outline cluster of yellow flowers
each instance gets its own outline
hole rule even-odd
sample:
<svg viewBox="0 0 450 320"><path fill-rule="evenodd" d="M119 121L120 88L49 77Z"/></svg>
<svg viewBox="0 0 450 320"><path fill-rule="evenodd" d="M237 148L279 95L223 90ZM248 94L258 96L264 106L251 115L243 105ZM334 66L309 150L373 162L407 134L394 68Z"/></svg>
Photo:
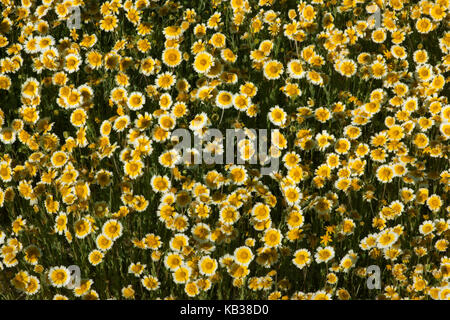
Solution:
<svg viewBox="0 0 450 320"><path fill-rule="evenodd" d="M450 299L450 237L449 170L450 106L448 102L450 61L449 0L370 0L201 0L197 1L125 0L0 0L0 271L0 297L10 299L21 297L48 299L160 299L187 298L220 299ZM247 160L259 152L251 142L251 129L270 129L274 133L268 156L280 159L280 167L270 175L261 175L259 164L196 164L191 160L203 152L192 147L190 160L180 154L172 134L178 128L188 129L201 139L209 128L246 130L249 137L238 146ZM369 265L380 266L381 288L372 289L367 286ZM215 139L200 146L206 150L223 155L223 141ZM80 267L81 279L74 287L69 268L72 264ZM81 28L69 28L76 13Z"/></svg>

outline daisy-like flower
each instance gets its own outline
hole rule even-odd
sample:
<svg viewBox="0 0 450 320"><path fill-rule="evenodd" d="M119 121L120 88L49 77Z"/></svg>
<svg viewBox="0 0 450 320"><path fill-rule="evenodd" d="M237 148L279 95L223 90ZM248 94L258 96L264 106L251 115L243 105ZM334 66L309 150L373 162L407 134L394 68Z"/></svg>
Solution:
<svg viewBox="0 0 450 320"><path fill-rule="evenodd" d="M211 234L211 231L210 226L204 223L198 223L191 228L191 232L194 238L199 241L203 243L209 240L209 238Z"/></svg>
<svg viewBox="0 0 450 320"><path fill-rule="evenodd" d="M183 260L182 256L178 253L168 253L164 259L164 264L166 267L172 271L174 271L178 269L183 264Z"/></svg>
<svg viewBox="0 0 450 320"><path fill-rule="evenodd" d="M282 63L276 60L269 60L264 64L263 69L264 73L264 77L269 80L274 80L279 78L283 72L284 68Z"/></svg>
<svg viewBox="0 0 450 320"><path fill-rule="evenodd" d="M28 78L23 84L22 86L22 90L21 91L23 96L28 98L32 98L37 95L38 95L40 87L38 80L34 78Z"/></svg>
<svg viewBox="0 0 450 320"><path fill-rule="evenodd" d="M217 11L208 19L207 24L207 28L214 29L214 30L218 29L219 26L221 22L221 12L217 12Z"/></svg>
<svg viewBox="0 0 450 320"><path fill-rule="evenodd" d="M314 70L306 72L306 76L307 80L313 84L316 85L322 86L323 84L323 78L321 74Z"/></svg>
<svg viewBox="0 0 450 320"><path fill-rule="evenodd" d="M94 266L95 266L101 263L103 259L104 255L100 250L94 250L90 252L88 256L89 263L90 263Z"/></svg>
<svg viewBox="0 0 450 320"><path fill-rule="evenodd" d="M76 127L81 127L85 124L88 117L86 112L84 109L78 108L72 112L70 119L71 123Z"/></svg>
<svg viewBox="0 0 450 320"><path fill-rule="evenodd" d="M100 126L100 135L102 136L106 136L106 137L110 135L112 129L112 125L110 121L106 120L104 120Z"/></svg>
<svg viewBox="0 0 450 320"><path fill-rule="evenodd" d="M247 266L251 263L254 258L254 255L249 247L245 246L241 246L241 247L236 248L234 252L234 261L238 264L242 266Z"/></svg>
<svg viewBox="0 0 450 320"><path fill-rule="evenodd" d="M341 260L340 262L340 266L343 272L348 273L352 267L354 267L358 258L356 254L352 251L354 250L350 250Z"/></svg>
<svg viewBox="0 0 450 320"><path fill-rule="evenodd" d="M297 153L293 152L289 152L285 154L282 159L286 168L290 169L297 166L298 164L301 160L300 156Z"/></svg>
<svg viewBox="0 0 450 320"><path fill-rule="evenodd" d="M123 102L121 101L127 100L128 96L127 90L123 87L120 86L112 89L110 94L110 98L113 102L118 103Z"/></svg>
<svg viewBox="0 0 450 320"><path fill-rule="evenodd" d="M372 75L375 79L382 79L387 73L387 67L384 63L379 61L376 61L370 66L370 70Z"/></svg>
<svg viewBox="0 0 450 320"><path fill-rule="evenodd" d="M335 149L336 153L341 154L347 154L349 150L351 145L349 141L345 138L341 138L337 140L335 144Z"/></svg>
<svg viewBox="0 0 450 320"><path fill-rule="evenodd" d="M429 196L426 202L427 205L430 210L434 212L438 212L440 209L443 203L441 197L438 195L434 194L430 196Z"/></svg>
<svg viewBox="0 0 450 320"><path fill-rule="evenodd" d="M239 166L235 165L229 168L230 173L230 177L233 182L238 185L242 185L247 179L248 175L246 170L243 166Z"/></svg>
<svg viewBox="0 0 450 320"><path fill-rule="evenodd" d="M311 264L312 259L311 258L311 253L306 249L299 249L295 251L293 255L294 257L292 260L293 263L297 268L302 269L310 264Z"/></svg>
<svg viewBox="0 0 450 320"><path fill-rule="evenodd" d="M188 244L189 239L185 234L181 233L176 233L169 242L170 249L174 251L181 252L183 248L187 246Z"/></svg>
<svg viewBox="0 0 450 320"><path fill-rule="evenodd" d="M70 274L69 270L65 267L64 266L61 266L57 267L53 267L49 270L48 277L52 285L59 288L68 285L70 281Z"/></svg>
<svg viewBox="0 0 450 320"><path fill-rule="evenodd" d="M113 219L109 219L111 220L106 221L103 226L102 229L102 234L107 238L113 241L114 241L122 235L123 229L122 223L120 221Z"/></svg>
<svg viewBox="0 0 450 320"><path fill-rule="evenodd" d="M201 39L194 42L191 47L191 52L196 55L197 54L206 50L206 43L202 40ZM194 29L201 29L202 27L201 25L197 25Z"/></svg>
<svg viewBox="0 0 450 320"><path fill-rule="evenodd" d="M344 59L337 64L337 71L342 75L349 78L353 76L356 72L357 70L357 66L355 62L353 60L349 59Z"/></svg>
<svg viewBox="0 0 450 320"><path fill-rule="evenodd" d="M285 136L277 129L273 129L275 130L272 130L271 140L271 144L272 144L270 152L272 157L278 157L281 155L278 151L278 150L282 150L286 148L287 146L287 140Z"/></svg>
<svg viewBox="0 0 450 320"><path fill-rule="evenodd" d="M386 32L383 28L380 28L373 31L372 32L371 37L373 42L378 43L383 43L387 37Z"/></svg>
<svg viewBox="0 0 450 320"><path fill-rule="evenodd" d="M128 107L132 110L138 110L142 109L144 104L145 104L145 97L142 93L138 92L133 92L128 95L128 101L127 99L128 105Z"/></svg>
<svg viewBox="0 0 450 320"><path fill-rule="evenodd" d="M376 172L376 176L378 180L379 181L383 183L387 183L391 182L394 176L394 171L391 166L387 165L383 165L379 167Z"/></svg>
<svg viewBox="0 0 450 320"><path fill-rule="evenodd" d="M243 94L235 94L233 98L233 104L236 109L240 111L245 111L251 104L251 99L247 96Z"/></svg>
<svg viewBox="0 0 450 320"><path fill-rule="evenodd" d="M302 17L308 22L310 22L314 21L315 15L316 17L316 12L313 6L311 5L306 5L301 12Z"/></svg>
<svg viewBox="0 0 450 320"><path fill-rule="evenodd" d="M215 102L218 107L222 109L226 109L230 108L233 104L234 97L233 94L227 91L222 91L219 91L217 95L216 94Z"/></svg>
<svg viewBox="0 0 450 320"><path fill-rule="evenodd" d="M65 57L64 70L69 73L77 72L82 62L82 58L79 55L75 54L71 53L73 54L69 54Z"/></svg>
<svg viewBox="0 0 450 320"><path fill-rule="evenodd" d="M20 114L22 118L26 123L35 124L39 119L39 112L36 107L32 106L22 106L19 110Z"/></svg>
<svg viewBox="0 0 450 320"><path fill-rule="evenodd" d="M141 60L140 68L140 72L145 75L148 76L152 74L155 70L155 67L156 63L154 59L150 57L148 57L146 58Z"/></svg>
<svg viewBox="0 0 450 320"><path fill-rule="evenodd" d="M334 258L335 254L334 248L330 246L326 246L328 247L319 247L316 252L314 257L317 263L322 263L322 262L326 263L332 259Z"/></svg>
<svg viewBox="0 0 450 320"><path fill-rule="evenodd" d="M171 188L171 183L170 179L166 176L153 176L150 183L154 192L161 192L163 193L167 191Z"/></svg>
<svg viewBox="0 0 450 320"><path fill-rule="evenodd" d="M27 286L25 288L25 293L28 295L33 295L37 293L40 289L40 283L38 278L34 276L30 276L28 282Z"/></svg>
<svg viewBox="0 0 450 320"><path fill-rule="evenodd" d="M326 108L322 107L316 109L314 114L316 119L322 123L324 123L330 119L331 115L330 111Z"/></svg>
<svg viewBox="0 0 450 320"><path fill-rule="evenodd" d="M176 120L173 115L166 114L165 115L161 115L158 120L158 122L161 128L167 131L168 131L172 130L175 126L176 124Z"/></svg>
<svg viewBox="0 0 450 320"><path fill-rule="evenodd" d="M156 277L152 276L148 275L150 276L144 276L141 280L142 285L148 290L150 291L154 291L160 288L160 283L158 279Z"/></svg>
<svg viewBox="0 0 450 320"><path fill-rule="evenodd" d="M29 245L24 249L25 257L24 257L26 262L32 265L37 265L38 262L40 257L42 256L42 252L40 248L34 245Z"/></svg>
<svg viewBox="0 0 450 320"><path fill-rule="evenodd" d="M437 241L436 242L434 246L437 251L442 252L446 252L448 248L449 244L449 241L445 239L441 239Z"/></svg>
<svg viewBox="0 0 450 320"><path fill-rule="evenodd" d="M407 55L406 51L404 47L399 45L395 45L391 47L391 52L392 54L395 58L403 60L406 59Z"/></svg>
<svg viewBox="0 0 450 320"><path fill-rule="evenodd" d="M173 279L176 284L183 284L189 281L190 277L192 273L191 268L190 269L187 265L183 265L181 266L173 272Z"/></svg>
<svg viewBox="0 0 450 320"><path fill-rule="evenodd" d="M329 134L328 132L324 130L320 133L317 134L315 138L316 139L319 150L323 151L330 146L331 146L331 142L334 140L334 136Z"/></svg>
<svg viewBox="0 0 450 320"><path fill-rule="evenodd" d="M448 122L446 123L441 123L439 129L443 136L447 139L449 139L450 137L450 123Z"/></svg>
<svg viewBox="0 0 450 320"><path fill-rule="evenodd" d="M371 249L377 246L377 242L378 236L377 234L369 234L369 235L362 239L359 246L362 250L366 251Z"/></svg>
<svg viewBox="0 0 450 320"><path fill-rule="evenodd" d="M225 45L226 40L226 36L223 34L219 32L213 34L209 42L216 48L223 48Z"/></svg>
<svg viewBox="0 0 450 320"><path fill-rule="evenodd" d="M177 39L182 35L184 31L181 27L177 26L169 26L165 28L164 28L163 32L165 37L168 39Z"/></svg>
<svg viewBox="0 0 450 320"><path fill-rule="evenodd" d="M237 58L237 55L233 53L234 52L230 49L226 48L221 50L221 56L224 61L229 63L233 63L236 62Z"/></svg>
<svg viewBox="0 0 450 320"><path fill-rule="evenodd" d="M266 221L269 217L270 219L270 209L266 204L259 202L253 206L251 213L255 220L256 219L258 221Z"/></svg>
<svg viewBox="0 0 450 320"><path fill-rule="evenodd" d="M54 228L55 232L61 235L67 230L67 214L63 212L61 212L56 216L55 220L55 224Z"/></svg>
<svg viewBox="0 0 450 320"><path fill-rule="evenodd" d="M331 294L326 292L327 291L321 290L319 291L318 291L312 295L311 300L331 300Z"/></svg>
<svg viewBox="0 0 450 320"><path fill-rule="evenodd" d="M157 87L161 88L165 90L169 90L175 83L176 81L176 77L170 72L165 72L158 75L155 81Z"/></svg>
<svg viewBox="0 0 450 320"><path fill-rule="evenodd" d="M304 77L305 71L303 65L300 60L296 59L292 60L287 64L287 70L289 74L290 77L296 79L300 79Z"/></svg>
<svg viewBox="0 0 450 320"><path fill-rule="evenodd" d="M65 103L67 108L72 109L79 107L83 102L84 98L83 97L79 91L75 89L71 89L67 96L63 97Z"/></svg>
<svg viewBox="0 0 450 320"><path fill-rule="evenodd" d="M203 112L199 114L195 116L195 117L190 123L189 128L193 131L199 130L206 126L208 119L207 113Z"/></svg>
<svg viewBox="0 0 450 320"><path fill-rule="evenodd" d="M131 179L135 179L143 174L143 170L144 164L141 160L133 160L126 162L124 165L124 170L125 174L131 178Z"/></svg>
<svg viewBox="0 0 450 320"><path fill-rule="evenodd" d="M12 128L3 128L0 132L0 141L5 144L13 144L16 140L16 131Z"/></svg>
<svg viewBox="0 0 450 320"><path fill-rule="evenodd" d="M135 119L135 125L138 129L143 130L144 130L150 127L153 118L152 115L147 112L143 113L139 113L137 116L137 119Z"/></svg>
<svg viewBox="0 0 450 320"><path fill-rule="evenodd" d="M107 32L111 32L115 30L117 28L118 24L118 20L116 16L114 15L106 15L100 22L100 29Z"/></svg>
<svg viewBox="0 0 450 320"><path fill-rule="evenodd" d="M214 59L212 55L207 52L202 52L198 54L195 57L193 65L194 70L198 73L208 73L213 65L214 65Z"/></svg>
<svg viewBox="0 0 450 320"><path fill-rule="evenodd" d="M240 216L239 212L235 207L231 206L225 206L225 207L221 209L219 214L220 220L223 224L230 225L234 224L235 223L239 220Z"/></svg>
<svg viewBox="0 0 450 320"><path fill-rule="evenodd" d="M104 235L103 234L99 234L96 239L96 244L98 249L104 252L109 250L112 246L113 245L113 241Z"/></svg>
<svg viewBox="0 0 450 320"><path fill-rule="evenodd" d="M2 74L0 74L0 89L6 90L10 90L9 89L11 85L11 80L9 76Z"/></svg>
<svg viewBox="0 0 450 320"><path fill-rule="evenodd" d="M59 168L63 167L67 162L68 158L68 156L65 152L61 151L58 151L54 152L51 158L51 162L54 167Z"/></svg>
<svg viewBox="0 0 450 320"><path fill-rule="evenodd" d="M135 291L132 287L132 285L129 285L129 286L122 288L121 292L123 297L127 299L135 299Z"/></svg>
<svg viewBox="0 0 450 320"><path fill-rule="evenodd" d="M39 52L38 39L37 37L29 37L24 44L24 49L26 53L31 54Z"/></svg>
<svg viewBox="0 0 450 320"><path fill-rule="evenodd" d="M210 276L214 275L217 269L218 265L217 261L209 256L205 256L200 259L198 263L200 273L206 276Z"/></svg>
<svg viewBox="0 0 450 320"><path fill-rule="evenodd" d="M423 64L417 66L415 74L420 81L427 81L431 80L434 74L433 75L433 71L431 65L427 64Z"/></svg>
<svg viewBox="0 0 450 320"><path fill-rule="evenodd" d="M84 218L81 219L74 223L75 234L77 238L82 239L88 236L92 230L92 226L90 221L88 219Z"/></svg>
<svg viewBox="0 0 450 320"><path fill-rule="evenodd" d="M172 99L170 95L171 94L166 93L164 94L162 94L159 99L159 105L162 110L169 110L173 103Z"/></svg>
<svg viewBox="0 0 450 320"><path fill-rule="evenodd" d="M427 235L431 233L435 230L434 222L430 220L425 220L419 227L419 232L424 235Z"/></svg>
<svg viewBox="0 0 450 320"><path fill-rule="evenodd" d="M170 67L177 67L182 61L182 55L180 51L176 48L167 48L162 52L162 57L163 63Z"/></svg>
<svg viewBox="0 0 450 320"><path fill-rule="evenodd" d="M388 228L379 234L377 240L377 247L381 249L383 249L391 247L398 239L399 235L390 228Z"/></svg>
<svg viewBox="0 0 450 320"><path fill-rule="evenodd" d="M416 50L413 54L413 59L416 64L423 64L428 62L429 56L427 51L422 49L418 50Z"/></svg>
<svg viewBox="0 0 450 320"><path fill-rule="evenodd" d="M293 206L299 203L303 196L300 190L297 186L288 186L283 189L284 198L288 204L288 205Z"/></svg>
<svg viewBox="0 0 450 320"><path fill-rule="evenodd" d="M278 229L270 228L265 231L265 233L263 239L265 246L272 248L275 247L279 247L283 238L282 234L281 233Z"/></svg>
<svg viewBox="0 0 450 320"><path fill-rule="evenodd" d="M100 52L93 50L91 51L89 51L86 55L86 61L89 66L94 69L99 69L102 65L102 55Z"/></svg>
<svg viewBox="0 0 450 320"><path fill-rule="evenodd" d="M426 34L430 32L431 31L433 27L432 23L430 19L426 17L425 17L417 20L415 26L418 32L422 34Z"/></svg>
<svg viewBox="0 0 450 320"><path fill-rule="evenodd" d="M274 125L281 126L285 124L287 119L287 115L285 111L281 108L279 106L275 106L270 109L269 112L268 117L269 115L269 119Z"/></svg>
<svg viewBox="0 0 450 320"><path fill-rule="evenodd" d="M128 115L124 115L119 117L114 121L113 128L114 130L118 132L122 132L127 128L130 123L130 118Z"/></svg>
<svg viewBox="0 0 450 320"><path fill-rule="evenodd" d="M128 269L128 273L134 274L136 277L140 277L140 276L144 271L146 267L146 265L139 262L135 263L131 263Z"/></svg>
<svg viewBox="0 0 450 320"><path fill-rule="evenodd" d="M163 153L159 156L158 160L161 165L168 168L174 168L176 164L180 162L181 158L178 151L174 149L171 150Z"/></svg>

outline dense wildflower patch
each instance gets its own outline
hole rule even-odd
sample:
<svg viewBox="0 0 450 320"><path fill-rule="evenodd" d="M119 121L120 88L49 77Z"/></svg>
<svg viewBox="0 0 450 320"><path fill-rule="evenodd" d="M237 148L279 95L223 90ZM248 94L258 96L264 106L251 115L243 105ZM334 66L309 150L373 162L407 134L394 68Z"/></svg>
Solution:
<svg viewBox="0 0 450 320"><path fill-rule="evenodd" d="M422 1L392 0L371 2L362 0L201 0L197 1L125 0L0 0L0 225L0 294L1 298L74 299L450 299L450 260L449 145L450 129L449 80L450 61L449 0ZM273 132L267 158L279 160L279 167L270 175L261 174L261 163L196 163L192 160L205 150L221 156L226 152L222 139L205 141L185 158L176 147L175 130L184 128L200 139L208 129L243 129L248 136L237 145L245 161L260 151L252 141L252 129L266 129ZM368 288L368 267L379 266L381 287ZM73 286L70 266L79 266L81 280Z"/></svg>

